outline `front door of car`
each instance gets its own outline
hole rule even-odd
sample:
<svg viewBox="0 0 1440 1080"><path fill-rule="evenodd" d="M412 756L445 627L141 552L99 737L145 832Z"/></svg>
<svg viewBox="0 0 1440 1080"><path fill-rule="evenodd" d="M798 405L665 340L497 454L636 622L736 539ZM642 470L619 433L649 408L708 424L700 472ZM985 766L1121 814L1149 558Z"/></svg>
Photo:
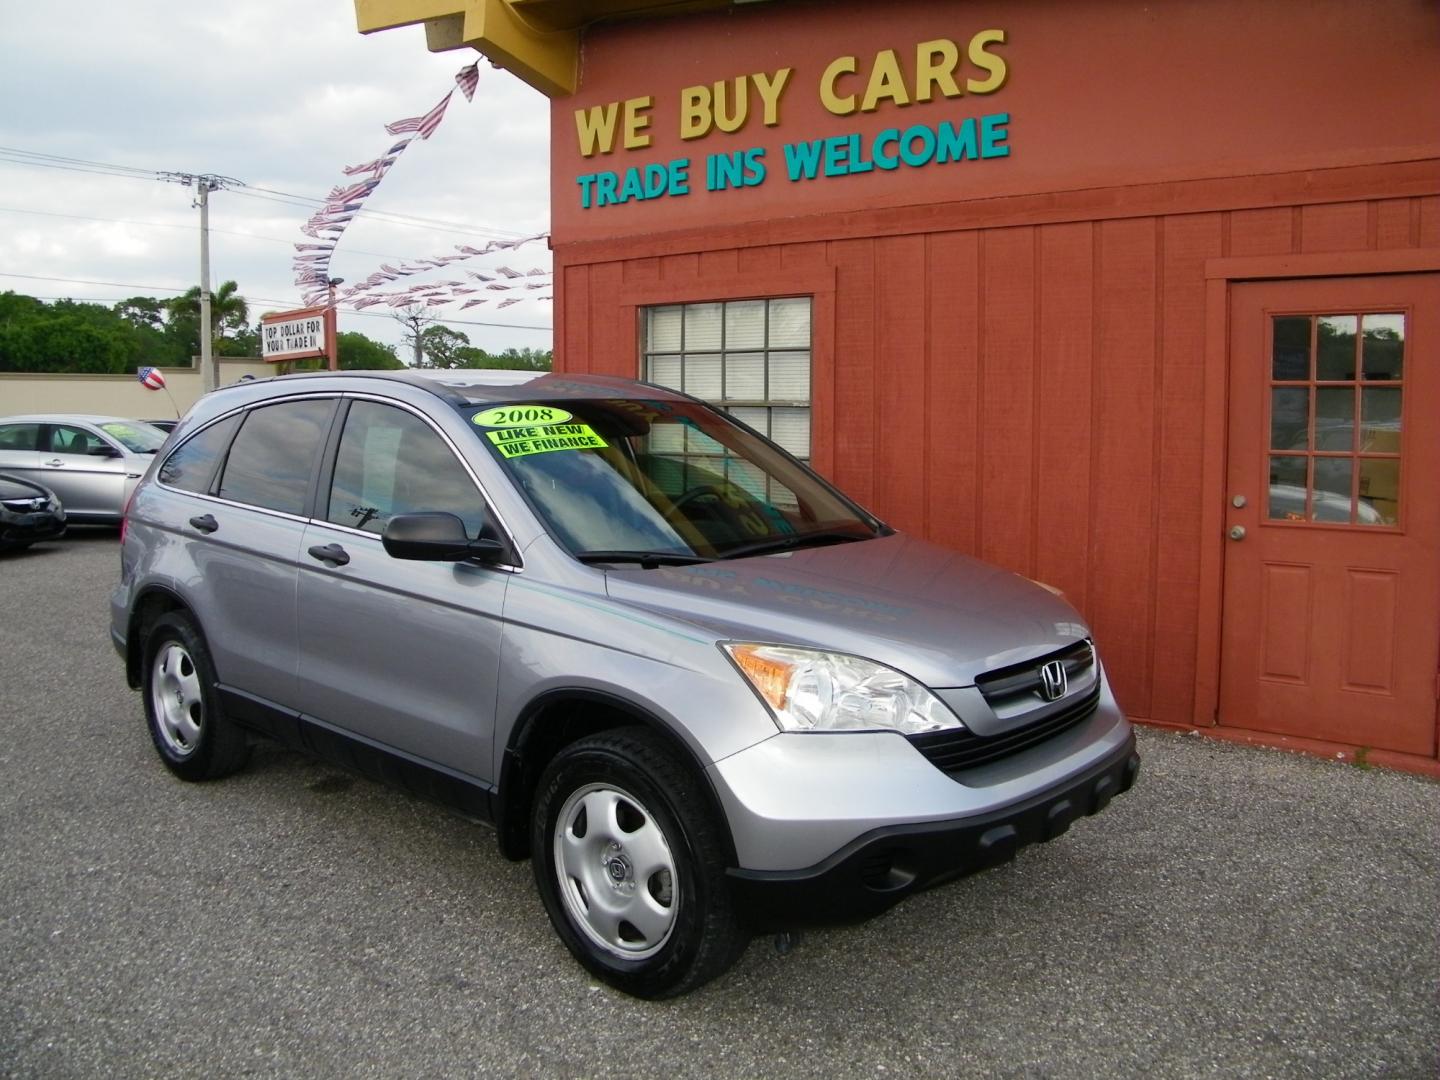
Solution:
<svg viewBox="0 0 1440 1080"><path fill-rule="evenodd" d="M33 482L42 482L39 449L42 425L36 422L0 424L0 472Z"/></svg>
<svg viewBox="0 0 1440 1080"><path fill-rule="evenodd" d="M308 716L413 758L486 782L492 780L492 739L504 600L510 576L506 570L469 562L425 562L393 559L382 546L381 533L393 515L442 510L460 517L473 539L486 527L486 503L468 469L438 430L418 414L392 404L358 398L350 403L331 469L324 471L315 514L303 540L298 598L299 626L298 708Z"/></svg>
<svg viewBox="0 0 1440 1080"><path fill-rule="evenodd" d="M40 472L35 478L55 492L63 502L68 516L91 515L118 519L123 506L127 474L132 468L122 451L94 432L75 425L51 424L41 433Z"/></svg>

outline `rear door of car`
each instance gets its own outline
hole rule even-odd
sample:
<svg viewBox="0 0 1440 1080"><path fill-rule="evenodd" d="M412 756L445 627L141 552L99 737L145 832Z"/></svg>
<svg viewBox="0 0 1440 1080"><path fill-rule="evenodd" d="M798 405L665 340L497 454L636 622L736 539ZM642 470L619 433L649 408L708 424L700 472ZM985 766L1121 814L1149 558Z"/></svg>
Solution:
<svg viewBox="0 0 1440 1080"><path fill-rule="evenodd" d="M180 590L196 613L213 655L220 683L252 697L293 709L297 655L295 602L297 562L313 495L315 473L338 398L308 397L262 404L223 419L199 431L168 454L155 478L168 496L146 503L160 506L163 527L180 547L166 557Z"/></svg>
<svg viewBox="0 0 1440 1080"><path fill-rule="evenodd" d="M412 758L482 781L492 780L492 738L504 601L511 574L506 568L467 562L427 562L395 559L385 552L380 535L389 519L404 512L443 511L459 516L474 539L489 516L483 493L452 441L420 411L394 402L358 397L348 401L322 473L314 518L305 532L299 564L298 621L299 641L298 700L304 714Z"/></svg>
<svg viewBox="0 0 1440 1080"><path fill-rule="evenodd" d="M110 440L94 430L77 424L52 423L45 426L41 436L39 481L54 491L62 499L69 517L80 515L119 520L126 492L126 481L133 468L126 454Z"/></svg>

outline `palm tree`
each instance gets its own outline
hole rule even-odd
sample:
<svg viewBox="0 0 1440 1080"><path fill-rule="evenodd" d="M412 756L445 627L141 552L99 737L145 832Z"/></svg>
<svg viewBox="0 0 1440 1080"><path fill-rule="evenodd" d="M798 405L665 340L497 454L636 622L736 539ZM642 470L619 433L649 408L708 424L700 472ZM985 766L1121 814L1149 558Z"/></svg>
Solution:
<svg viewBox="0 0 1440 1080"><path fill-rule="evenodd" d="M239 294L237 282L232 280L223 282L211 297L211 309L212 329L217 343L222 339L234 337L248 330L248 304L243 295ZM186 324L187 336L198 346L200 311L200 288L193 287L181 296L168 302L172 322ZM217 346L216 353L224 353Z"/></svg>

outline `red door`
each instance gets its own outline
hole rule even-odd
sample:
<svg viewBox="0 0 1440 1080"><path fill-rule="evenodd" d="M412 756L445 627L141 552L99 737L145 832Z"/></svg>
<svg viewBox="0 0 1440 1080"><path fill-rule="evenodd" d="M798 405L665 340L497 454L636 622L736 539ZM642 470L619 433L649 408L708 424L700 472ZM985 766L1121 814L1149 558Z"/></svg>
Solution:
<svg viewBox="0 0 1440 1080"><path fill-rule="evenodd" d="M1230 383L1223 632L1219 724L1428 756L1436 755L1436 703L1440 662L1440 275L1424 274L1237 284L1231 294Z"/></svg>

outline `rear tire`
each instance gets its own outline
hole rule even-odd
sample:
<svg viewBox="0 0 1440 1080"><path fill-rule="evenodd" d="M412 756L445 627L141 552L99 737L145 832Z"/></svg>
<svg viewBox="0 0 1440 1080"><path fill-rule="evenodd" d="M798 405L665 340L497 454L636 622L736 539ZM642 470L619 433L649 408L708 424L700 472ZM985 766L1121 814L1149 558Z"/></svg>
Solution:
<svg viewBox="0 0 1440 1080"><path fill-rule="evenodd" d="M665 998L684 994L723 973L744 952L749 936L739 922L726 878L723 833L694 775L658 737L641 728L625 728L585 738L561 750L541 776L532 819L532 860L537 886L555 930L579 962L595 976L623 992L645 999Z"/></svg>
<svg viewBox="0 0 1440 1080"><path fill-rule="evenodd" d="M219 779L241 770L248 760L250 747L245 735L228 720L220 706L213 663L203 637L189 615L175 611L156 620L145 642L142 691L148 725L155 748L164 764L177 776L188 781Z"/></svg>

